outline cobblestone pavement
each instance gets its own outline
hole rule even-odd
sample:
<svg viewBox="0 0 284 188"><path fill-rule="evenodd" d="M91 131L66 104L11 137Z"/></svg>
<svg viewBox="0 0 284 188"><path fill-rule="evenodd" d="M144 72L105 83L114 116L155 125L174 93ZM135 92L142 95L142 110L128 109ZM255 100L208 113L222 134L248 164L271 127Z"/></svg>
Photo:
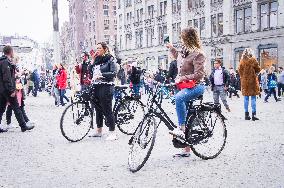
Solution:
<svg viewBox="0 0 284 188"><path fill-rule="evenodd" d="M271 98L269 103L265 104L258 98L258 116L261 120L256 122L244 120L243 106L242 99L228 100L232 110L231 114L226 112L228 133L227 144L222 153L216 159L204 161L193 155L189 158L181 159L172 159L172 154L180 151L172 146L170 137L166 128L160 125L155 146L151 156L142 170L134 174L127 169L127 159L129 150L128 141L129 137L118 132L119 140L108 142L103 139L87 138L77 143L70 143L60 134L59 122L63 107L53 107L53 99L42 93L38 98L28 97L26 109L31 119L36 121L36 127L33 131L22 133L14 120L14 127L7 133L0 134L0 187L36 187L114 187L284 187L284 101L276 103ZM167 110L174 112L174 107L166 103ZM211 96L207 96L208 101Z"/></svg>

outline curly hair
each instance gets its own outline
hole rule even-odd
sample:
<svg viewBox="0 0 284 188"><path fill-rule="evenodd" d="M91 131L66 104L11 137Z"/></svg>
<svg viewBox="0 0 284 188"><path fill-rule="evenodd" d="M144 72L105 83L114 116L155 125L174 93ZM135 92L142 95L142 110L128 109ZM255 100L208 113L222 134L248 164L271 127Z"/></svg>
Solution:
<svg viewBox="0 0 284 188"><path fill-rule="evenodd" d="M200 49L201 49L201 43L199 35L196 29L195 29L191 27L190 28L186 28L182 30L181 35L181 37L183 41L184 45L188 50L197 48Z"/></svg>

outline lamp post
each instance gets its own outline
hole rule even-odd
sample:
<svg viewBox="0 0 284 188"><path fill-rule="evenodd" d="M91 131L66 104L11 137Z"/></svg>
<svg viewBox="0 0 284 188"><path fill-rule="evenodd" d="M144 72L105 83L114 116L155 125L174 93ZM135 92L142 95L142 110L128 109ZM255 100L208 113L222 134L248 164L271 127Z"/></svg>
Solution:
<svg viewBox="0 0 284 188"><path fill-rule="evenodd" d="M58 0L52 0L52 7L53 13L52 11L53 17L53 39L54 55L54 60L55 64L59 64L60 62L60 53L59 40L60 42L59 33L59 26L58 9Z"/></svg>

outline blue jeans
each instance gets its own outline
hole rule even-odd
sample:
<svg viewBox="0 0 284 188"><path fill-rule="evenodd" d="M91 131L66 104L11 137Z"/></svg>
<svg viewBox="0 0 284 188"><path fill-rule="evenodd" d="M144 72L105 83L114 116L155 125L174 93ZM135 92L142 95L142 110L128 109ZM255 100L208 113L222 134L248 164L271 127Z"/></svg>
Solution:
<svg viewBox="0 0 284 188"><path fill-rule="evenodd" d="M252 113L256 113L256 96L251 96L251 103ZM244 106L245 112L250 112L248 110L249 100L249 96L244 96Z"/></svg>
<svg viewBox="0 0 284 188"><path fill-rule="evenodd" d="M178 123L180 126L185 124L187 113L187 105L189 101L194 99L198 97L203 94L205 89L204 86L205 85L197 85L196 87L189 89L183 89L176 94L175 96L176 106L176 110L178 119Z"/></svg>
<svg viewBox="0 0 284 188"><path fill-rule="evenodd" d="M133 84L133 91L135 95L139 95L140 88L140 84Z"/></svg>

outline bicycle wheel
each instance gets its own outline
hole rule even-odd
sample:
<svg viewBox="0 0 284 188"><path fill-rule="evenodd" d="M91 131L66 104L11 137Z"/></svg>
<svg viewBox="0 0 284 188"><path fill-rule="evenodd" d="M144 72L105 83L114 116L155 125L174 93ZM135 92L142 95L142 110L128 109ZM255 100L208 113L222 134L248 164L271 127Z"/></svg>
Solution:
<svg viewBox="0 0 284 188"><path fill-rule="evenodd" d="M224 120L218 112L214 111L198 111L197 114L192 115L189 119L188 128L186 132L186 136L191 144L190 146L194 154L199 157L205 160L214 158L218 156L224 148L226 143L227 133L226 126Z"/></svg>
<svg viewBox="0 0 284 188"><path fill-rule="evenodd" d="M61 116L60 127L62 135L69 141L72 142L77 142L83 139L88 133L89 132L93 122L93 116L92 118L93 113L88 103L76 102L72 103L68 106L66 108Z"/></svg>
<svg viewBox="0 0 284 188"><path fill-rule="evenodd" d="M134 135L133 136L130 140L129 145L130 143L130 150L128 158L128 164L130 171L134 173L138 171L144 166L150 155L154 145L157 131L157 126L154 117L150 115L146 115L143 120L139 125L136 130Z"/></svg>
<svg viewBox="0 0 284 188"><path fill-rule="evenodd" d="M115 110L114 117L115 115L116 124L119 130L123 133L129 135L133 135L137 127L137 125L140 121L141 122L142 117L144 117L144 107L141 101L136 99L130 98L124 98L120 103Z"/></svg>

